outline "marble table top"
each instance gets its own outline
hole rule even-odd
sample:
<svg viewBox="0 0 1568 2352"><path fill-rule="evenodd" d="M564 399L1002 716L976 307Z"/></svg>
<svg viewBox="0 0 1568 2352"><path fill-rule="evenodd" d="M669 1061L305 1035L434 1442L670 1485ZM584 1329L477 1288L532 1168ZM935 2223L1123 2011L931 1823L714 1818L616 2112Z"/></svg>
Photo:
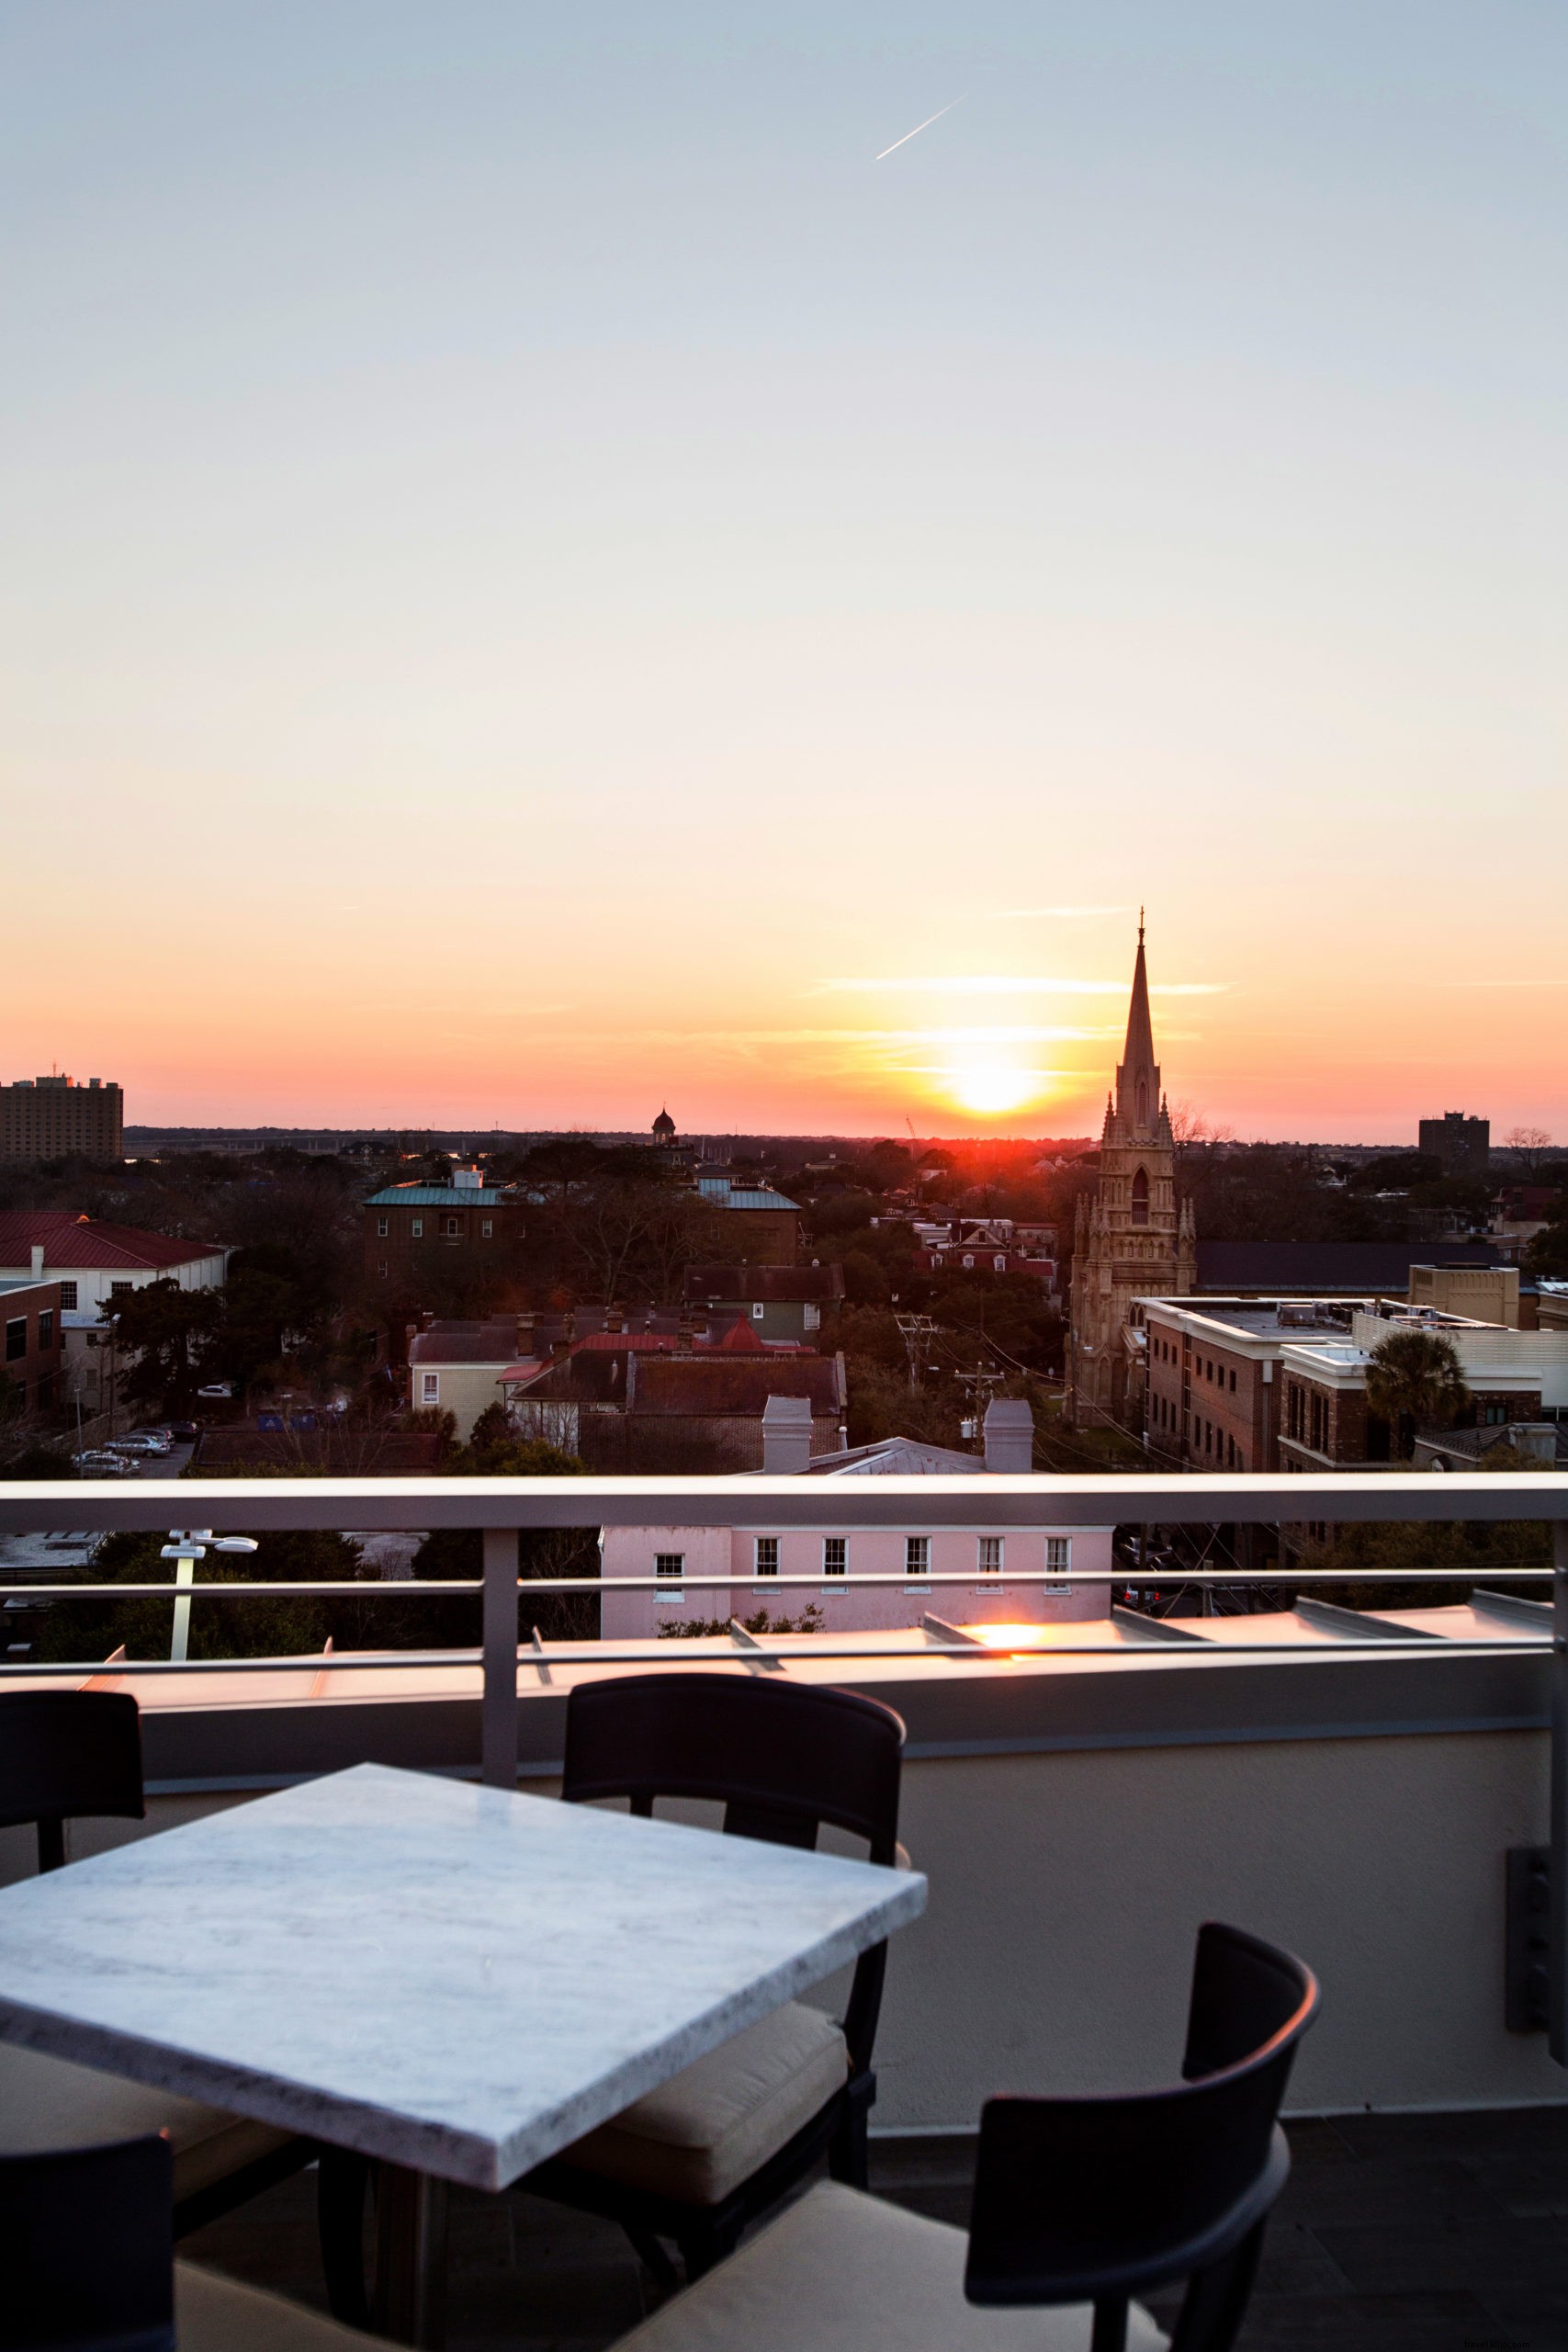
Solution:
<svg viewBox="0 0 1568 2352"><path fill-rule="evenodd" d="M0 2037L483 2189L503 2186L923 1911L927 1883L920 1874L368 1764L230 1809L0 1891Z"/></svg>

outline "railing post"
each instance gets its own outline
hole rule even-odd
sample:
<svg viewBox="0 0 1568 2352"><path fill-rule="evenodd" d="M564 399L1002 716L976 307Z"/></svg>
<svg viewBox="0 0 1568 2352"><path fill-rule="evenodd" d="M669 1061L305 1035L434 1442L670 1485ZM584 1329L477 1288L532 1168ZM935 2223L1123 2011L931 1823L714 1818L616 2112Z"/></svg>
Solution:
<svg viewBox="0 0 1568 2352"><path fill-rule="evenodd" d="M481 1777L484 1783L515 1792L518 1746L517 1680L519 1538L516 1529L485 1530L483 1536L483 1682L481 1743Z"/></svg>
<svg viewBox="0 0 1568 2352"><path fill-rule="evenodd" d="M1549 1969L1549 2050L1558 2064L1568 2066L1568 1520L1554 1522L1553 1627L1551 1710L1550 1855L1548 1891L1550 1928Z"/></svg>

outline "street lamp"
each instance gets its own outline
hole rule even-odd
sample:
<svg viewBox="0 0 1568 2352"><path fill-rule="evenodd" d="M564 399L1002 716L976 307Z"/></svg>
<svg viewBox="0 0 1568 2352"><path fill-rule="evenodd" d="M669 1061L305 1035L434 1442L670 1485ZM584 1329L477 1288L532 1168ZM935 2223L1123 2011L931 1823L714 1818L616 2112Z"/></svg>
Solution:
<svg viewBox="0 0 1568 2352"><path fill-rule="evenodd" d="M240 1536L215 1537L210 1529L170 1531L171 1542L161 1549L160 1558L175 1562L175 1597L170 1655L171 1662L185 1662L187 1657L191 1591L196 1563L205 1557L209 1549L224 1555L253 1554L259 1548L255 1540Z"/></svg>

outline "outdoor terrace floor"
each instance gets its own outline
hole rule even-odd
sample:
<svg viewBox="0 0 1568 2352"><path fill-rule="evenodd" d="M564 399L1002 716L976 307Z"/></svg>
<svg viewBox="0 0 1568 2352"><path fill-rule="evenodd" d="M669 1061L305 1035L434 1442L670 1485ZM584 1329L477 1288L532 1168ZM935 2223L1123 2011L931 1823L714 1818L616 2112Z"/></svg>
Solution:
<svg viewBox="0 0 1568 2352"><path fill-rule="evenodd" d="M1241 2352L1558 2352L1568 2340L1568 2107L1308 2120L1289 2126L1295 2170L1271 2227ZM447 2352L596 2352L635 2324L657 2294L615 2228L516 2193L492 2199L453 2190ZM313 2217L313 2175L299 2176L186 2243L182 2252L218 2268L319 2304L321 2299ZM957 2224L965 2222L975 2142L957 2138L874 2143L873 2188L909 2208Z"/></svg>

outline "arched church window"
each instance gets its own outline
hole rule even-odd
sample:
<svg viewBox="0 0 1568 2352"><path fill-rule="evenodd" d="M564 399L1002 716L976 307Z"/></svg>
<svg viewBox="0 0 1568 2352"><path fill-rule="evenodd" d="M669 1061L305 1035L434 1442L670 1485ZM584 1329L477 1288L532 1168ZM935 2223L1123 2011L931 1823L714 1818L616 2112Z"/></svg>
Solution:
<svg viewBox="0 0 1568 2352"><path fill-rule="evenodd" d="M1140 1166L1134 1176L1132 1190L1132 1223L1135 1226L1147 1226L1149 1219L1149 1182L1146 1170Z"/></svg>
<svg viewBox="0 0 1568 2352"><path fill-rule="evenodd" d="M1136 1090L1136 1124L1140 1130L1145 1128L1148 1123L1148 1094L1146 1082L1140 1079Z"/></svg>

